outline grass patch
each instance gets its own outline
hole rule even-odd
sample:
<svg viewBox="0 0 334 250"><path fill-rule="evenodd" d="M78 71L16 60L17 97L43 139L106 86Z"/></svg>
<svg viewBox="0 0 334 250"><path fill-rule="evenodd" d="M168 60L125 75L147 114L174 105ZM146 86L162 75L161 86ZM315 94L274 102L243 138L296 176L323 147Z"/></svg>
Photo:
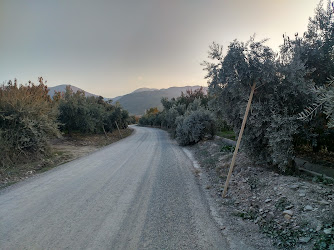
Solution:
<svg viewBox="0 0 334 250"><path fill-rule="evenodd" d="M221 131L217 132L217 134L218 136L233 140L237 139L236 138L236 136L234 132L235 131L229 130L223 130L225 131Z"/></svg>
<svg viewBox="0 0 334 250"><path fill-rule="evenodd" d="M321 183L325 185L330 185L334 184L334 181L329 179L324 178L323 175L321 176L315 176L312 178L312 182L319 183Z"/></svg>
<svg viewBox="0 0 334 250"><path fill-rule="evenodd" d="M217 159L213 157L209 158L207 158L201 162L201 166L202 165L207 168L214 168L216 167Z"/></svg>
<svg viewBox="0 0 334 250"><path fill-rule="evenodd" d="M254 211L248 210L250 211L237 211L233 213L233 215L241 218L245 220L249 220L254 221L257 217L257 213Z"/></svg>
<svg viewBox="0 0 334 250"><path fill-rule="evenodd" d="M235 148L234 146L228 145L223 145L220 150L220 152L224 152L229 153L234 152Z"/></svg>

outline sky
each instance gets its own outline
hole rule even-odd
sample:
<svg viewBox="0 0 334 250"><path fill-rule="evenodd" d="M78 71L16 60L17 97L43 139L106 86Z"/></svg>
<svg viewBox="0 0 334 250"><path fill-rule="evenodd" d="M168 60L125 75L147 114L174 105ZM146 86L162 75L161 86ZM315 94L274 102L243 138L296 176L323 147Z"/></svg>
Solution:
<svg viewBox="0 0 334 250"><path fill-rule="evenodd" d="M306 31L309 17L313 17L315 9L320 0L163 0L44 0L0 0L0 83L17 78L19 83L24 84L30 80L37 83L37 77L42 76L50 87L62 84L71 84L92 93L106 97L113 97L129 93L141 87L158 88L166 88L174 86L199 85L207 86L207 82L204 78L206 73L201 64L207 57L209 46L212 42L217 42L225 48L235 39L246 41L255 33L257 39L270 38L267 44L277 52L284 33L293 38L296 31L300 34Z"/></svg>

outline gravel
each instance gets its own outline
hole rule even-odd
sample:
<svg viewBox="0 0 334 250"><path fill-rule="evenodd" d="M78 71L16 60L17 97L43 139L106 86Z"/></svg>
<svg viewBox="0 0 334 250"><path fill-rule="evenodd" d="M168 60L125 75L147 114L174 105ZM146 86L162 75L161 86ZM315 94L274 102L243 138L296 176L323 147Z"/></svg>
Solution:
<svg viewBox="0 0 334 250"><path fill-rule="evenodd" d="M58 167L1 191L0 196L0 245L2 249L167 249L231 249L231 244L222 234L221 229L212 217L210 207L201 187L197 182L196 172L191 162L180 147L173 142L164 130L136 127L132 136L106 147L101 150Z"/></svg>

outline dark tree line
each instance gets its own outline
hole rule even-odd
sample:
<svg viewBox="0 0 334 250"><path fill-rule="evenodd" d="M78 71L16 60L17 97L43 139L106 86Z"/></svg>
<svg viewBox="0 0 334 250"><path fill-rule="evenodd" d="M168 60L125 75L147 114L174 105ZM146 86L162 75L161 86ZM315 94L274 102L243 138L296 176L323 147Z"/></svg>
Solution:
<svg viewBox="0 0 334 250"><path fill-rule="evenodd" d="M65 93L56 93L54 97L55 101L58 103L60 128L61 130L70 134L74 131L82 133L96 133L111 132L117 128L117 124L121 128L126 128L129 121L129 115L127 111L122 109L122 108L119 104L113 105L109 102L104 101L103 97L86 97L83 91L79 91L74 93L70 87L68 86Z"/></svg>

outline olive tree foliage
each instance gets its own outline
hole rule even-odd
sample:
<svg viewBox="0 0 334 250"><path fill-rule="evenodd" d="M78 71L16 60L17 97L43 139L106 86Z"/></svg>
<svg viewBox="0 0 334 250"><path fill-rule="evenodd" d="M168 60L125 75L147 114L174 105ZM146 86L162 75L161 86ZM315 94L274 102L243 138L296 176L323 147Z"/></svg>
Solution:
<svg viewBox="0 0 334 250"><path fill-rule="evenodd" d="M151 112L152 109L148 110L146 114L140 119L139 123L142 125L158 126L167 128L176 139L180 145L194 144L201 140L208 135L213 136L215 131L215 120L211 111L208 110L208 106L209 98L202 88L194 91L190 90L186 91L186 93L182 93L179 97L168 100L167 98L162 98L161 102L164 108L162 112Z"/></svg>
<svg viewBox="0 0 334 250"><path fill-rule="evenodd" d="M177 117L176 122L177 127L176 128L176 138L177 142L181 145L187 145L194 144L198 142L203 139L207 135L214 136L215 130L215 120L212 112L203 108L199 108L194 110L189 109L185 115Z"/></svg>
<svg viewBox="0 0 334 250"><path fill-rule="evenodd" d="M129 121L130 119L128 111L123 109L121 105L117 102L114 106L110 103L105 102L106 107L105 109L103 123L107 131L107 132L111 132L119 126L119 128L124 129L128 127Z"/></svg>
<svg viewBox="0 0 334 250"><path fill-rule="evenodd" d="M185 94L182 91L180 96L176 98L172 98L171 100L164 98L161 101L164 108L163 113L165 113L165 123L166 127L171 129L175 132L177 125L176 121L177 117L185 115L188 110L192 109L194 110L202 107L207 110L209 98L207 94L205 94L202 87L193 91L188 89Z"/></svg>
<svg viewBox="0 0 334 250"><path fill-rule="evenodd" d="M329 83L329 84L328 88L324 91L320 90L316 92L318 99L319 97L318 101L322 102L324 107L324 114L327 115L328 120L329 118L328 127L330 128L334 128L334 78L332 78Z"/></svg>
<svg viewBox="0 0 334 250"><path fill-rule="evenodd" d="M61 130L71 134L72 131L83 133L96 133L111 132L116 129L117 125L121 128L126 128L128 124L129 115L127 111L122 109L120 105L116 104L115 106L110 103L104 101L102 97L86 97L84 91L77 91L75 94L69 86L67 86L65 94L57 93L54 98L58 104L59 112L59 119Z"/></svg>
<svg viewBox="0 0 334 250"><path fill-rule="evenodd" d="M175 122L178 116L182 115L183 114L179 112L176 106L174 106L168 110L166 110L165 115L165 123L167 127L172 129L176 127L176 126Z"/></svg>
<svg viewBox="0 0 334 250"><path fill-rule="evenodd" d="M209 57L213 62L204 62L205 69L208 73L206 77L209 85L209 92L214 98L210 102L210 107L232 127L237 135L239 132L252 85L256 83L256 87L250 112L242 141L242 149L255 161L262 164L274 164L284 171L293 161L293 138L301 124L296 118L298 113L304 108L307 100L311 98L307 87L308 83L305 79L306 70L299 58L293 57L288 61L279 60L274 52L268 47L264 45L265 40L257 42L252 36L249 41L245 43L235 40L229 45L226 55L223 55L223 50L221 46L215 43L210 46Z"/></svg>
<svg viewBox="0 0 334 250"><path fill-rule="evenodd" d="M298 119L303 120L311 120L317 113L321 111L325 114L327 119L328 119L328 124L326 125L330 128L334 128L334 79L333 77L328 81L328 85L324 86L316 87L311 88L316 97L314 103L304 109L299 115Z"/></svg>
<svg viewBox="0 0 334 250"><path fill-rule="evenodd" d="M334 3L328 0L325 7L323 1L321 0L316 8L314 17L309 19L307 31L300 37L295 41L290 41L291 45L300 47L300 55L307 69L311 71L307 76L310 80L311 78L317 86L325 85L329 78L334 75L334 63L331 55L333 51L334 41ZM289 44L289 41L285 42Z"/></svg>
<svg viewBox="0 0 334 250"><path fill-rule="evenodd" d="M29 81L28 85L18 85L16 79L0 86L0 159L2 164L9 164L16 161L28 159L32 157L36 157L40 155L44 155L48 153L48 139L59 135L57 119L57 110L54 106L49 96L47 86L43 83L43 78L39 78L39 84L37 85Z"/></svg>
<svg viewBox="0 0 334 250"><path fill-rule="evenodd" d="M159 116L159 111L157 107L154 107L147 110L146 111L145 115L141 117L140 121L139 119L139 124L142 125L156 126L160 126L161 120L161 116Z"/></svg>
<svg viewBox="0 0 334 250"><path fill-rule="evenodd" d="M313 81L313 86L309 86L309 91L315 98L308 102L308 106L301 115L301 120L304 121L304 125L295 143L297 146L308 144L312 146L314 152L318 152L322 147L334 153L334 131L331 126L330 103L330 97L332 88L331 79L334 75L334 61L333 57L334 47L334 3L328 0L325 6L321 0L316 8L314 17L310 18L307 30L300 37L297 32L294 39L290 39L288 36L284 36L284 43L281 47L281 55L288 55L285 59L290 60L294 57L298 57L304 64L307 72L305 78Z"/></svg>
<svg viewBox="0 0 334 250"><path fill-rule="evenodd" d="M59 118L59 122L62 124L61 129L68 132L70 135L72 131L79 131L83 133L90 132L94 132L95 126L94 117L90 116L91 111L91 107L88 103L83 91L79 91L75 93L71 90L70 86L66 86L66 91L62 98L60 99L59 104L59 111L60 113ZM94 116L100 116L100 110L96 108Z"/></svg>
<svg viewBox="0 0 334 250"><path fill-rule="evenodd" d="M184 115L178 116L175 122L176 128L176 132L175 136L177 141L180 145L187 145L194 144L198 142L208 135L213 137L215 133L215 123L216 121L212 111L210 111L202 105L202 98L195 98L192 102L188 104L188 107Z"/></svg>

